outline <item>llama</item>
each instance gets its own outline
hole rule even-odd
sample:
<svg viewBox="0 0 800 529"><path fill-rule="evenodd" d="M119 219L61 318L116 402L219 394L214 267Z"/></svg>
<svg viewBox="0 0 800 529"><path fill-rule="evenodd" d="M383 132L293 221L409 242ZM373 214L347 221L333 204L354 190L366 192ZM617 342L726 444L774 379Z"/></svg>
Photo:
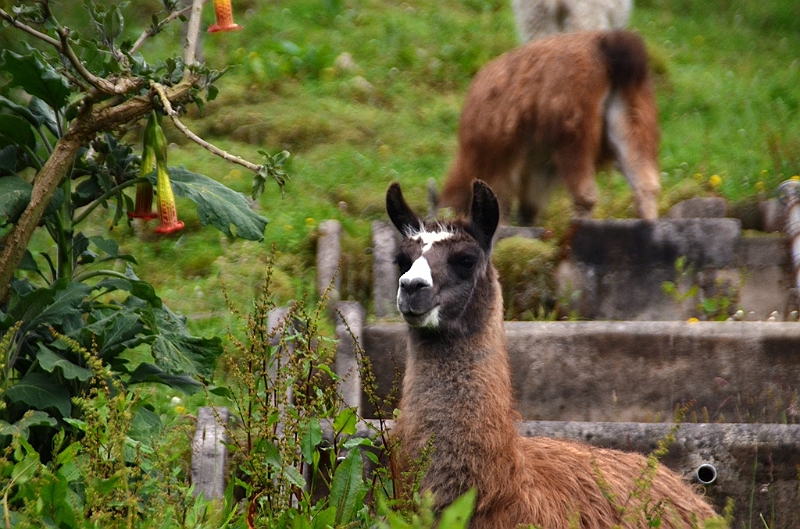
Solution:
<svg viewBox="0 0 800 529"><path fill-rule="evenodd" d="M537 221L553 184L559 180L564 182L572 197L577 217L590 217L598 198L595 170L613 161L625 176L632 189L639 216L644 219L657 219L657 202L660 186L657 157L659 137L658 116L648 65L645 45L638 35L625 31L599 32L561 34L528 44L499 56L481 69L470 86L460 119L458 151L438 201L437 207L451 207L463 214L469 210L472 180L485 180L497 194L505 222L514 203L518 200L518 224L530 225Z"/></svg>
<svg viewBox="0 0 800 529"><path fill-rule="evenodd" d="M602 30L623 29L627 26L633 6L633 0L513 0L512 6L520 38L524 43L559 33L587 30Z"/></svg>
<svg viewBox="0 0 800 529"><path fill-rule="evenodd" d="M470 529L514 528L519 524L532 524L549 529L584 528L641 527L646 506L663 505L662 528L690 527L693 522L714 516L714 510L680 477L660 464L653 470L652 484L646 491L648 500L628 494L636 488L635 480L647 472L647 459L641 455L600 448L564 440L521 437L516 429L503 317L503 303L496 271L490 261L493 236L499 221L499 205L489 185L477 180L473 185L470 217L447 221L424 221L408 207L397 182L390 186L386 197L388 216L404 237L396 259L401 273L396 304L409 327L407 357L398 419L391 433L393 442L392 470L402 496L408 496L415 461L430 453L419 487L434 495L434 508L439 512L473 486L478 491Z"/></svg>

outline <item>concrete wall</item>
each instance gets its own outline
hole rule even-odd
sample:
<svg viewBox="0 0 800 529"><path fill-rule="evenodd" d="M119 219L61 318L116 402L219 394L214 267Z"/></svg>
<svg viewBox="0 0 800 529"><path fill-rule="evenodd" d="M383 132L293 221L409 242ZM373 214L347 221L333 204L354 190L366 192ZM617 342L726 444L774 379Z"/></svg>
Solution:
<svg viewBox="0 0 800 529"><path fill-rule="evenodd" d="M520 413L525 420L586 421L672 421L676 406L693 403L687 421L714 422L800 422L800 323L737 322L507 322L506 327L512 376ZM405 324L383 323L364 327L363 346L373 364L381 395L386 395L401 375L405 360ZM367 417L373 411L366 405Z"/></svg>
<svg viewBox="0 0 800 529"><path fill-rule="evenodd" d="M664 219L656 221L630 220L579 221L568 247L570 255L559 264L557 276L561 293L580 292L574 308L581 317L600 320L683 320L704 315L696 308L702 297L728 297L734 310L740 308L757 320L765 320L775 311L779 319L786 319L789 313L798 308L787 237L781 234L743 235L740 220L728 218L693 218L688 219ZM676 282L684 293L695 284L699 289L698 296L679 302L663 290L664 281ZM685 257L687 272L680 277L675 268L676 260Z"/></svg>

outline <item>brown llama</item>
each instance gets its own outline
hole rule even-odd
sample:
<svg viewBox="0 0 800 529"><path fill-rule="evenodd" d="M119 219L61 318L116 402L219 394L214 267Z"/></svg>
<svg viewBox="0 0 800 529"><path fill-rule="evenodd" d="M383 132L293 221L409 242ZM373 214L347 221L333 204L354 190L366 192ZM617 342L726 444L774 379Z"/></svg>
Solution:
<svg viewBox="0 0 800 529"><path fill-rule="evenodd" d="M471 529L504 529L527 523L548 529L629 527L643 527L647 509L663 508L661 528L687 528L715 514L709 504L676 474L660 464L652 470L652 482L637 493L637 479L648 474L648 460L642 455L600 448L564 440L521 437L517 431L503 321L503 304L497 273L490 260L492 241L499 219L499 205L491 189L481 181L474 182L470 217L456 220L425 222L408 207L397 182L388 189L386 200L389 217L404 237L396 259L401 273L396 303L408 326L408 347L399 416L391 434L395 442L391 467L401 494L407 498L415 463L429 454L419 485L422 491L432 492L437 513L471 488L478 490Z"/></svg>
<svg viewBox="0 0 800 529"><path fill-rule="evenodd" d="M659 132L657 109L647 61L646 49L641 37L629 31L588 31L555 35L512 50L486 64L475 77L468 91L460 119L458 151L437 205L465 214L470 204L472 180L483 179L496 192L505 221L517 200L519 225L530 225L537 221L554 183L563 180L572 197L577 217L589 217L598 199L595 170L614 162L632 188L639 217L646 219L657 219L657 200L660 189L658 155Z"/></svg>

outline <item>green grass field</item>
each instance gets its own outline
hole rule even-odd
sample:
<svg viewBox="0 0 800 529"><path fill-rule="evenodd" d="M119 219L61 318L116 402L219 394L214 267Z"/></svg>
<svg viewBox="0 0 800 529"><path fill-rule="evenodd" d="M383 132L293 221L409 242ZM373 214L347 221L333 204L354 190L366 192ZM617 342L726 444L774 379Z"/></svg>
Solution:
<svg viewBox="0 0 800 529"><path fill-rule="evenodd" d="M419 0L399 3L379 0L299 0L276 2L234 1L235 21L244 26L243 31L205 35L205 60L214 68L233 67L219 82L220 96L184 120L195 132L232 153L257 161L256 149L291 151L285 197L274 184L259 200L260 212L270 219L263 244L229 241L212 228L201 228L189 205L179 210L188 227L179 239L154 240L123 229L118 237L140 260L138 274L154 283L168 304L182 312L200 317L195 324L215 332L227 318L220 287L223 283L238 301L249 299L274 244L276 252L278 294L286 300L313 293L315 233L320 220L339 219L345 230L344 296L368 303L370 222L384 217L383 196L390 181L400 180L412 205L424 211L428 178L442 182L454 155L460 106L472 76L489 60L518 44L510 0ZM794 2L754 2L750 0L638 0L629 27L641 33L648 45L655 73L662 134L660 157L664 189L659 206L662 213L677 201L693 196L724 196L732 202L749 203L772 196L779 183L800 171L800 4ZM216 178L247 194L252 175L202 150L172 129L166 133L176 145L170 152L170 163ZM601 218L634 217L631 195L621 174L600 174L601 199L594 216ZM563 192L553 198L544 223L558 233L566 224L571 205Z"/></svg>

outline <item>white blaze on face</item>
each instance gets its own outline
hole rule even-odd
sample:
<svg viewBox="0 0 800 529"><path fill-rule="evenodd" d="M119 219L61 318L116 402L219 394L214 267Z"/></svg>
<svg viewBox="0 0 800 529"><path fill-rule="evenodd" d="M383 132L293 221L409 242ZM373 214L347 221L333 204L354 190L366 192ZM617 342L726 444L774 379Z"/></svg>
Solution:
<svg viewBox="0 0 800 529"><path fill-rule="evenodd" d="M423 230L410 235L409 238L422 242L423 246L421 256L415 260L410 269L400 277L400 284L409 282L415 279L420 279L429 285L433 286L433 281L430 267L428 262L425 257L425 253L430 250L434 243L442 241L452 237L452 233L448 231L444 231L428 232Z"/></svg>
<svg viewBox="0 0 800 529"><path fill-rule="evenodd" d="M427 232L423 230L409 235L409 238L417 240L423 244L422 255L413 262L409 270L402 275L399 279L399 284L409 283L415 280L420 280L429 286L433 286L433 281L431 269L429 263L425 257L425 253L432 248L434 244L452 237L452 233L448 231ZM437 305L426 318L422 326L431 327L436 327L438 324L438 316L439 308ZM398 300L399 302L400 289L398 289Z"/></svg>

